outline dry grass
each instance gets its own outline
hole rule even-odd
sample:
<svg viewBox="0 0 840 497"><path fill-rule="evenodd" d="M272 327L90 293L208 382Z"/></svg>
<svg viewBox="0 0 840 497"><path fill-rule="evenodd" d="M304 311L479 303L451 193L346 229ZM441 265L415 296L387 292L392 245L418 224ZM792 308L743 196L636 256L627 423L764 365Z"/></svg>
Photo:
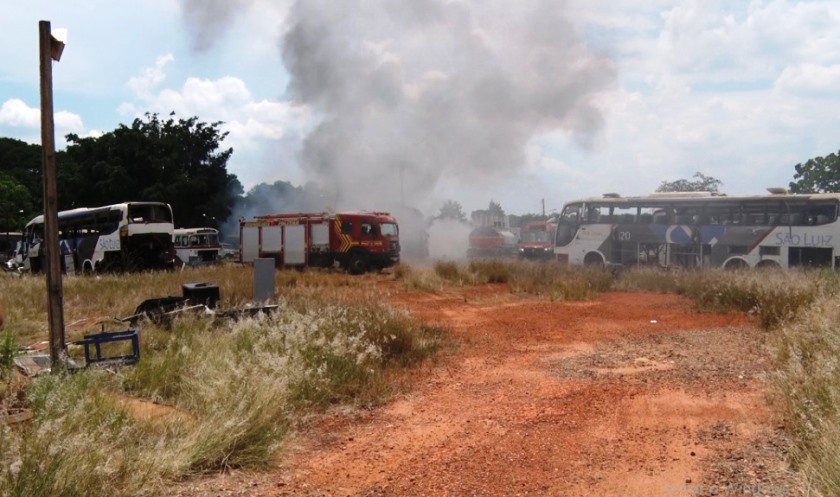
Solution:
<svg viewBox="0 0 840 497"><path fill-rule="evenodd" d="M275 281L283 313L219 326L204 318L183 318L165 330L144 323L142 359L137 367L112 375L90 373L40 378L26 393L37 416L29 429L19 431L0 425L0 496L49 495L155 495L169 481L199 472L233 466L258 466L267 461L288 428L307 411L345 402L371 404L388 397L388 371L425 360L445 341L443 330L416 325L410 317L381 305L394 280L406 288L437 292L448 287L502 282L515 292L525 292L551 299L580 300L608 290L675 292L692 299L700 310L749 312L769 332L779 367L773 376L789 428L798 442L795 462L806 473L812 495L840 495L840 462L836 448L840 443L840 307L836 301L840 280L835 273L811 271L757 272L626 270L619 273L545 264L485 261L468 264L442 263L426 268L398 266L391 277L379 275L352 276L325 271L277 272ZM170 273L149 273L126 277L68 278L65 283L65 322L78 334L97 330L96 320L128 315L144 299L180 294L182 283L207 281L219 285L223 308L243 307L251 298L254 277L250 267L225 265ZM7 342L25 343L46 337L45 283L40 277L3 278L0 296L7 313L7 335L2 354L12 354ZM162 402L187 415L166 423L144 422L133 417L122 400L125 396Z"/></svg>
<svg viewBox="0 0 840 497"><path fill-rule="evenodd" d="M807 475L813 495L840 496L840 460L837 449L840 444L840 307L834 295L824 294L809 309L805 310L795 319L779 329L774 338L778 359L778 369L773 376L777 387L777 395L782 401L786 416L787 427L796 437L798 443L795 461Z"/></svg>
<svg viewBox="0 0 840 497"><path fill-rule="evenodd" d="M288 429L312 412L336 404L374 404L389 396L389 371L421 362L432 356L445 340L445 330L415 323L410 316L383 305L387 276L369 275L358 277L323 271L275 272L278 312L237 320L217 320L205 315L183 315L162 328L147 320L141 323L141 361L134 367L119 369L116 375L94 370L44 376L4 388L0 406L7 406L22 393L35 418L27 425L13 429L0 424L0 496L66 495L109 496L160 495L171 481L199 473L234 467L260 467L268 464ZM250 302L253 289L253 268L231 264L173 272L64 279L65 322L69 323L67 341L99 329L98 321L109 322L108 330L123 329L111 318L131 315L138 304L146 299L180 295L183 283L208 282L219 285L222 309L241 308ZM26 276L3 280L0 296L8 310L8 342L26 343L46 338L45 284L43 278ZM162 424L135 414L136 404L158 402L176 414Z"/></svg>

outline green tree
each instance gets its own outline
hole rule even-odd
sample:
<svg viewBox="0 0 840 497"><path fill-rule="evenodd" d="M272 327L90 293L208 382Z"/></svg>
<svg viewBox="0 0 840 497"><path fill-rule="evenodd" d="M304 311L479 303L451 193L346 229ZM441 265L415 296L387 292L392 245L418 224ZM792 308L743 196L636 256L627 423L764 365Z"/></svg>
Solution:
<svg viewBox="0 0 840 497"><path fill-rule="evenodd" d="M6 232L11 231L21 231L23 227L29 219L32 211L32 199L30 193L27 188L10 175L0 171L0 210L0 231Z"/></svg>
<svg viewBox="0 0 840 497"><path fill-rule="evenodd" d="M21 192L13 193L6 190L7 186L0 188L0 195L6 196L17 195L14 201L5 200L6 208L21 215L20 210L25 210L20 217L26 220L30 219L34 216L36 211L41 211L43 188L41 173L41 146L10 138L0 138L0 174L4 174L5 182L13 181L16 186L22 186L27 192L26 198L21 197ZM15 202L21 202L20 206L11 205ZM12 230L17 230L23 226L16 226ZM6 215L4 211L0 210L0 215ZM1 219L0 222L8 222ZM62 157L60 152L58 158Z"/></svg>
<svg viewBox="0 0 840 497"><path fill-rule="evenodd" d="M435 219L442 220L446 219L449 220L454 220L463 222L467 221L466 215L463 210L461 205L457 201L451 200L444 201L444 203Z"/></svg>
<svg viewBox="0 0 840 497"><path fill-rule="evenodd" d="M504 216L504 211L500 203L495 201L491 200L488 207L488 210L490 214L495 215Z"/></svg>
<svg viewBox="0 0 840 497"><path fill-rule="evenodd" d="M789 183L790 190L794 193L813 193L840 192L840 155L832 153L824 157L818 157L810 159L802 165L802 163L796 164L795 168L794 181Z"/></svg>
<svg viewBox="0 0 840 497"><path fill-rule="evenodd" d="M218 150L227 133L219 130L220 122L207 124L194 117L176 120L173 113L164 121L158 115L146 113L144 119L136 118L130 126L121 125L115 130L96 137L82 138L73 134L68 135L67 158L58 176L60 209L84 206L104 205L135 200L167 202L172 206L177 227L215 226L229 216L235 199L244 191L236 176L228 173L226 167L233 149Z"/></svg>
<svg viewBox="0 0 840 497"><path fill-rule="evenodd" d="M719 192L719 187L723 184L721 180L713 177L704 175L700 172L697 172L692 176L693 180L681 179L674 181L663 181L656 190L658 192L696 192L700 191L705 192Z"/></svg>

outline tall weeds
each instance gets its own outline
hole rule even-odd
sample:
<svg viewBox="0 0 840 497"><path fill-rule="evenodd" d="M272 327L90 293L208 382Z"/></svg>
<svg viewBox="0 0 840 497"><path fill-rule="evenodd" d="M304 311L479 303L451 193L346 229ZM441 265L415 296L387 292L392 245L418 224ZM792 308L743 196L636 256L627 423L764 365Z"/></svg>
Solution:
<svg viewBox="0 0 840 497"><path fill-rule="evenodd" d="M778 396L783 402L788 430L794 434L798 442L795 460L805 472L811 485L810 491L821 495L834 496L840 495L840 454L837 449L840 445L840 307L834 295L824 294L795 320L782 327L775 336L775 344L778 358L778 369L774 375Z"/></svg>
<svg viewBox="0 0 840 497"><path fill-rule="evenodd" d="M612 271L601 268L584 268L561 266L557 264L487 259L472 261L465 265L450 261L436 262L431 269L401 269L398 274L400 280L409 288L430 291L440 291L449 286L463 286L489 284L507 284L512 291L548 297L553 300L584 300L593 298L600 292L609 291L615 280L615 276Z"/></svg>
<svg viewBox="0 0 840 497"><path fill-rule="evenodd" d="M255 468L267 465L287 432L313 411L338 403L376 404L389 394L386 371L430 358L446 339L443 329L417 324L409 316L382 303L385 295L376 288L382 277L369 276L356 279L317 272L277 272L278 310L246 319L223 321L204 315L181 316L164 329L149 322L141 323L141 359L135 367L120 369L117 375L91 369L66 375L49 375L31 380L26 397L34 416L28 424L10 428L0 423L0 497L46 495L127 496L160 495L171 482L193 474L233 467ZM220 286L223 308L245 306L253 284L247 268L232 266L174 273L159 273L103 278L68 278L65 287L67 313L75 320L86 314L97 316L128 314L143 299L179 294L183 282L208 281ZM0 296L18 309L7 324L14 333L25 332L16 321L30 319L21 309L28 309L37 317L41 307L0 290ZM38 278L24 277L13 281L21 294L44 291Z"/></svg>
<svg viewBox="0 0 840 497"><path fill-rule="evenodd" d="M389 283L375 276L352 277L315 271L276 273L280 309L277 313L222 324L203 317L182 317L165 330L144 323L142 333L142 359L136 367L111 374L93 371L39 378L30 384L27 397L35 415L30 424L13 428L0 423L0 497L43 495L97 496L159 495L172 479L227 467L264 465L302 414L338 403L375 403L388 394L387 369L412 364L431 356L446 340L443 329L417 324L405 314L381 304ZM581 300L609 290L676 292L693 300L700 311L741 311L751 313L767 331L778 363L773 378L789 430L797 440L795 462L808 476L812 494L840 495L840 332L840 305L836 300L840 280L835 273L811 271L757 272L625 270L621 272L506 261L475 261L467 265L440 263L427 269L404 266L394 272L398 283L407 287L436 291L452 286L494 283L550 299ZM249 302L253 276L249 269L233 265L126 277L70 278L65 281L65 315L67 323L82 322L91 316L129 315L143 299L179 294L183 282L209 281L220 286L223 307L240 307ZM4 278L0 293L7 315L3 357L10 357L10 345L46 336L45 284L41 278ZM155 401L167 406L161 418L139 416L130 400Z"/></svg>

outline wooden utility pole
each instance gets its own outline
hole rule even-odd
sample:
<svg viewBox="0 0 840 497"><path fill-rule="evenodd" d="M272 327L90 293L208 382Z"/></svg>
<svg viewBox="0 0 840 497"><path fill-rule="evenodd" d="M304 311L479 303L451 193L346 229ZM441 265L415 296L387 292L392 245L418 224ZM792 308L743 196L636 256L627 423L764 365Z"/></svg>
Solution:
<svg viewBox="0 0 840 497"><path fill-rule="evenodd" d="M51 366L54 371L66 365L64 360L66 356L65 349L62 278L60 266L60 251L58 233L58 220L56 174L52 72L52 60L59 61L64 45L52 36L50 21L39 21L40 47L40 81L42 164L44 221L44 240L41 245L41 249L45 263L48 298L49 338Z"/></svg>

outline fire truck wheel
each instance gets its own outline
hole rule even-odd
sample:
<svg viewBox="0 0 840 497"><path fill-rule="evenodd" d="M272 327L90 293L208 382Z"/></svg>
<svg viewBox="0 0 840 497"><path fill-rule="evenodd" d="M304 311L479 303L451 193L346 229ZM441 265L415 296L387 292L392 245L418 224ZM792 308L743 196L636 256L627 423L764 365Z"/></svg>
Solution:
<svg viewBox="0 0 840 497"><path fill-rule="evenodd" d="M349 260L348 269L351 274L362 274L368 271L368 264L366 259L363 254L353 254Z"/></svg>

